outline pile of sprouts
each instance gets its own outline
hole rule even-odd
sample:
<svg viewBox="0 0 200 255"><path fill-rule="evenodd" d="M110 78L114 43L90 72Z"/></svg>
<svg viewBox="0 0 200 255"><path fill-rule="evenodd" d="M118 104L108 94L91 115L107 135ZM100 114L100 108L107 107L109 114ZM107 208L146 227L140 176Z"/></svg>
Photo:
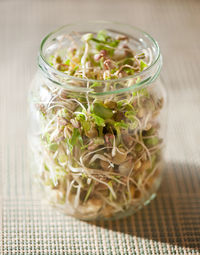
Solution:
<svg viewBox="0 0 200 255"><path fill-rule="evenodd" d="M159 135L160 126L157 118L163 105L163 98L157 96L153 89L148 87L124 93L112 94L104 96L97 96L91 93L77 93L51 83L47 82L40 85L38 102L34 105L41 131L33 139L32 144L38 166L37 179L45 190L49 201L69 214L82 219L107 218L122 214L126 211L140 206L156 188L156 182L160 174L162 140ZM81 38L81 44L77 44L72 38L71 46L66 48L65 55L57 52L49 58L49 64L59 71L78 78L83 78L89 88L97 88L101 86L99 79L106 82L141 73L151 62L150 56L144 50L136 54L128 44L129 40L128 36L118 35L115 39L108 32L103 30L96 34L92 33L84 34ZM93 82L87 82L87 79L98 80ZM111 86L116 86L115 81ZM76 79L76 85L80 85Z"/></svg>

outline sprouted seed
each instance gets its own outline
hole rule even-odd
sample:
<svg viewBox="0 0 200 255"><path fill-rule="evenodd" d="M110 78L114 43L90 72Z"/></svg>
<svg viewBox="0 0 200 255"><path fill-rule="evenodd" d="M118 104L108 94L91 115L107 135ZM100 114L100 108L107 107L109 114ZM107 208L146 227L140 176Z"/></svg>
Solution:
<svg viewBox="0 0 200 255"><path fill-rule="evenodd" d="M154 91L146 87L136 91L131 91L113 96L113 94L98 98L88 92L84 93L70 92L62 87L56 87L52 83L42 84L41 97L35 108L40 114L41 133L37 137L38 141L34 150L40 162L40 173L38 177L39 182L45 187L48 198L52 203L60 207L67 213L79 218L86 219L106 217L111 217L128 209L139 206L141 202L145 200L152 191L160 169L162 141L159 135L159 126L157 118L163 104L163 99L157 96ZM149 56L145 50L137 53L129 45L129 38L120 34L115 38L106 31L102 30L97 33L87 33L82 36L79 44L72 38L72 47L67 47L63 56L57 52L49 57L49 64L59 71L71 76L85 79L89 89L101 89L102 84L99 80L107 82L106 89L117 89L120 84L112 83L112 80L119 79L141 73L149 66ZM51 95L47 103L43 102L42 97L45 93ZM98 80L91 83L87 79ZM140 82L139 77L136 82Z"/></svg>

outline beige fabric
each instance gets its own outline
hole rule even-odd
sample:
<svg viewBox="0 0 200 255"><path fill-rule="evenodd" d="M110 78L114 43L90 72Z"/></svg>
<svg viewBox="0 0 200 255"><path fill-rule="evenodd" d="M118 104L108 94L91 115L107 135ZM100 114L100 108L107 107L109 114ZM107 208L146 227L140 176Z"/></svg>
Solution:
<svg viewBox="0 0 200 255"><path fill-rule="evenodd" d="M164 1L154 0L128 0L76 1L70 0L49 1L1 0L0 5L0 98L0 188L1 244L2 254L199 254L200 244L200 96L200 1L194 0L168 0ZM43 205L32 194L30 175L26 167L26 101L29 84L36 70L36 58L41 38L50 31L64 24L89 19L102 19L115 20L135 25L152 34L159 42L163 54L164 64L162 74L168 93L169 103L168 125L165 176L156 200L139 212L131 217L123 220L96 224L90 224L66 217Z"/></svg>

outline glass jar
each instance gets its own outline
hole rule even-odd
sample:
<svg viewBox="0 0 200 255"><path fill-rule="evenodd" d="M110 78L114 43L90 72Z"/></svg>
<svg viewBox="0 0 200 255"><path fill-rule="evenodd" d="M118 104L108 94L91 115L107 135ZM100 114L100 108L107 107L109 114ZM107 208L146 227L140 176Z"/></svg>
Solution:
<svg viewBox="0 0 200 255"><path fill-rule="evenodd" d="M163 168L162 151L164 143L163 139L165 124L165 112L163 108L166 98L163 86L159 78L162 62L160 51L157 42L149 35L132 26L122 24L106 22L88 22L86 23L65 26L46 36L41 44L38 62L38 70L32 83L29 96L30 106L30 117L29 140L31 155L31 162L35 179L41 189L46 200L65 213L83 220L120 218L132 214L153 199L160 184ZM62 52L69 46L69 34L79 41L81 35L87 32L95 33L104 28L113 35L120 34L129 35L132 48L136 50L142 50L148 52L149 58L149 66L142 72L115 80L99 80L83 79L67 75L53 68L48 62L49 57L57 51Z"/></svg>

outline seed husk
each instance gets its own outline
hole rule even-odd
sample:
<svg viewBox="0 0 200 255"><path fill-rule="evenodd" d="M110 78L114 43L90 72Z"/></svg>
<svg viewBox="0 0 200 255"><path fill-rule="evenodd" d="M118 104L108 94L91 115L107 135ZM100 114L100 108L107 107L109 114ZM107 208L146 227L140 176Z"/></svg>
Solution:
<svg viewBox="0 0 200 255"><path fill-rule="evenodd" d="M116 155L112 158L112 162L117 165L121 164L122 162L126 161L127 156L127 152L122 148L118 148L116 151Z"/></svg>
<svg viewBox="0 0 200 255"><path fill-rule="evenodd" d="M108 171L112 171L113 169L113 168L110 164L109 162L102 160L100 160L100 166L101 166L103 170Z"/></svg>
<svg viewBox="0 0 200 255"><path fill-rule="evenodd" d="M90 138L94 138L98 136L98 132L96 128L94 127L93 126L90 130L85 132L86 136Z"/></svg>
<svg viewBox="0 0 200 255"><path fill-rule="evenodd" d="M115 101L105 100L104 105L110 109L112 109L112 110L116 109L117 105L117 103Z"/></svg>

